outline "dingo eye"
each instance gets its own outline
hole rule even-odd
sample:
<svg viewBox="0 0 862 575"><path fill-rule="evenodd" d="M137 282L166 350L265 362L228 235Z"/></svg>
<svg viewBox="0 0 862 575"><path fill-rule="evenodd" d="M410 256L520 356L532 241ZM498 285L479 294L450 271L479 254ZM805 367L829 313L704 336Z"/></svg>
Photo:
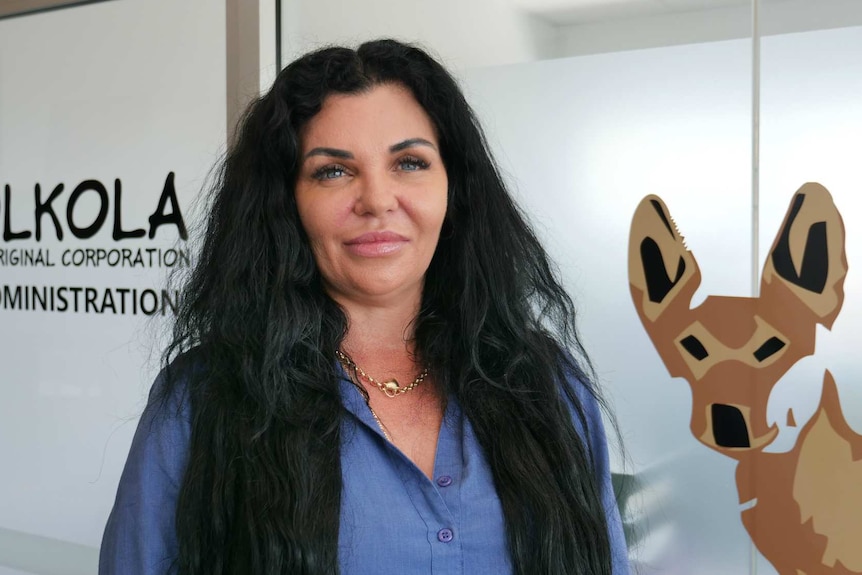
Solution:
<svg viewBox="0 0 862 575"><path fill-rule="evenodd" d="M772 337L762 344L753 354L757 361L761 362L778 352L785 346L785 343L780 339L776 337Z"/></svg>
<svg viewBox="0 0 862 575"><path fill-rule="evenodd" d="M694 357L698 360L702 360L709 355L704 346L699 339L692 335L689 335L680 341L680 344Z"/></svg>

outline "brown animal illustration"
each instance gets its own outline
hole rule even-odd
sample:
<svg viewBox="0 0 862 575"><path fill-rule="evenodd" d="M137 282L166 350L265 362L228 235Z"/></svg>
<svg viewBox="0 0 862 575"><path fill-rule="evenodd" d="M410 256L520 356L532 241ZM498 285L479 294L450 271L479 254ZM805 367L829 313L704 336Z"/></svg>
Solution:
<svg viewBox="0 0 862 575"><path fill-rule="evenodd" d="M691 300L701 281L699 268L660 197L648 195L638 206L632 223L629 247L629 279L632 297L643 325L672 377L684 377L691 385L693 402L690 428L695 437L710 448L738 461L736 480L740 503L747 504L741 519L756 546L781 575L862 575L862 438L849 427L843 417L834 380L828 370L823 377L820 407L802 429L792 450L781 454L763 451L776 438L779 428L767 422L767 403L773 387L797 361L814 353L817 323L830 329L844 301L843 283L847 272L843 222L828 191L817 183L807 183L796 192L764 265L758 298L709 296L701 305L691 310ZM787 425L796 425L790 411Z"/></svg>

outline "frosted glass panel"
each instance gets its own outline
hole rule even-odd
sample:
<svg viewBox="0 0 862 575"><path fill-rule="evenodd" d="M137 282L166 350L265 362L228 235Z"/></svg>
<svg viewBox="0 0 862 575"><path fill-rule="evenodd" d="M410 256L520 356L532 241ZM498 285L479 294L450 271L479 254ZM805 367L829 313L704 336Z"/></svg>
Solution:
<svg viewBox="0 0 862 575"><path fill-rule="evenodd" d="M627 260L629 228L636 205L648 193L662 196L699 264L703 279L693 306L710 294L745 296L749 294L750 218L750 41L729 41L724 42L611 54L473 71L465 76L468 91L488 129L489 138L521 202L538 227L558 263L580 310L582 334L619 421L629 460L624 467L618 457L616 470L635 474L640 481L642 508L630 519L639 521L644 537L634 555L642 573L689 574L747 573L750 543L740 520L734 477L735 462L701 445L690 433L691 391L685 380L671 379L639 321L629 292Z"/></svg>
<svg viewBox="0 0 862 575"><path fill-rule="evenodd" d="M177 247L188 252L175 224L153 231L151 219L169 180L190 226L189 207L225 140L224 6L205 0L178 3L167 0L128 0L94 4L0 21L0 220L5 231L0 241L0 491L0 574L79 575L97 572L98 548L137 422L156 369L158 329L164 325L161 311L148 315L131 294L158 294L171 267L160 256Z"/></svg>
<svg viewBox="0 0 862 575"><path fill-rule="evenodd" d="M862 28L857 27L769 37L763 40L762 81L762 185L760 246L761 261L765 258L796 189L807 181L820 182L830 191L844 222L846 259L849 266L845 281L843 305L831 331L821 326L816 327L816 354L797 363L776 385L770 397L769 414L781 430L772 450L779 453L798 452L805 444L806 430L815 422L826 369L834 376L843 415L858 446L862 440L862 387L862 362L859 351L862 340L862 193L862 60ZM813 545L802 553L827 566L839 561L853 573L862 573L862 557L858 544L862 536L862 523L858 512L862 505L862 484L859 480L859 462L838 467L824 446L820 446L816 467L829 471L828 476L810 480L811 468L801 463L796 469L795 498L786 505L799 505L802 515L783 538L787 542L794 532L804 532ZM759 575L773 575L779 572L763 558L758 571ZM787 560L795 559L793 544L778 555ZM796 426L788 425L788 410L793 412ZM836 427L841 414L830 417ZM803 527L810 514L814 523Z"/></svg>

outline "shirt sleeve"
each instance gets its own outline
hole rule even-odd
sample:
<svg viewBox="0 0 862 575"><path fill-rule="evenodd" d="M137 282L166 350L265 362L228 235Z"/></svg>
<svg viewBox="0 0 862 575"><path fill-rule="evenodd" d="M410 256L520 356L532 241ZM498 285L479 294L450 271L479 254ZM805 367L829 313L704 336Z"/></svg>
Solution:
<svg viewBox="0 0 862 575"><path fill-rule="evenodd" d="M99 575L164 575L169 572L177 553L175 526L175 513L178 493L186 463L190 432L190 419L187 401L182 400L182 386L177 385L171 398L166 403L159 400L165 381L159 376L151 389L148 402L139 422L119 484L114 505L106 525L100 552Z"/></svg>
<svg viewBox="0 0 862 575"><path fill-rule="evenodd" d="M622 522L611 478L609 460L609 450L599 403L580 381L571 377L569 382L580 402L583 409L587 427L586 436L592 456L596 477L606 516L613 564L612 575L629 575L630 571L627 546L624 534ZM576 429L584 436L584 432L580 423L580 418L574 415Z"/></svg>

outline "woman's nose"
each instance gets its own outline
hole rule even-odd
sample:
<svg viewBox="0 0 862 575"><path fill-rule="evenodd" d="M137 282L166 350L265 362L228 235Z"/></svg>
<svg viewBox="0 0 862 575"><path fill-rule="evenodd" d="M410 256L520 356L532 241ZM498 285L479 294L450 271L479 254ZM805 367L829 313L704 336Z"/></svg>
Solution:
<svg viewBox="0 0 862 575"><path fill-rule="evenodd" d="M387 212L394 211L398 206L398 198L396 184L388 177L388 173L381 173L366 171L361 180L359 187L359 194L353 209L357 215L368 215L381 216Z"/></svg>

